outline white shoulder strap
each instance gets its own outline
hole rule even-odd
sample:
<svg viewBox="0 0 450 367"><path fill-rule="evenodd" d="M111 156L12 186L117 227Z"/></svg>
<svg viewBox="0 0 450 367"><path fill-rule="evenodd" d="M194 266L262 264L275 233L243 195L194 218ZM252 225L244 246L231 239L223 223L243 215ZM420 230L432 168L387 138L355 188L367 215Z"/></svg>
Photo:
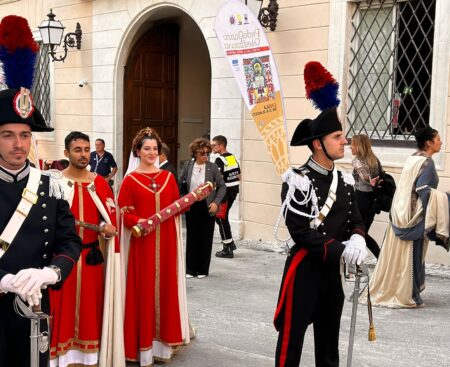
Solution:
<svg viewBox="0 0 450 367"><path fill-rule="evenodd" d="M311 228L317 228L324 221L326 217L329 213L333 205L336 200L336 191L338 183L338 173L335 165L332 175L333 175L331 184L329 189L328 196L318 216L311 221Z"/></svg>
<svg viewBox="0 0 450 367"><path fill-rule="evenodd" d="M33 205L37 202L38 198L37 193L39 186L41 174L41 171L33 167L30 167L30 172L27 184L23 191L21 200L5 228L0 236L0 241L2 244L2 251L0 251L0 257L1 257L14 239L28 215Z"/></svg>
<svg viewBox="0 0 450 367"><path fill-rule="evenodd" d="M101 215L103 219L106 223L111 224L111 220L101 200L98 196L96 192L94 181L87 186L87 190L95 204Z"/></svg>

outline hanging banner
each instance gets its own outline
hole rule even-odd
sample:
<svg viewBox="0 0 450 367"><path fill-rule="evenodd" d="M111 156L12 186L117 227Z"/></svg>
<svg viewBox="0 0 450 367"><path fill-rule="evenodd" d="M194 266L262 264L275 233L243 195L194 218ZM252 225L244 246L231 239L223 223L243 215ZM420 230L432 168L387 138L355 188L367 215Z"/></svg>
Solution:
<svg viewBox="0 0 450 367"><path fill-rule="evenodd" d="M258 20L247 6L238 0L230 0L221 7L217 15L214 28L218 39L225 53L246 104L276 168L277 173L281 176L289 167L289 162L285 119L280 84L274 59L264 31Z"/></svg>

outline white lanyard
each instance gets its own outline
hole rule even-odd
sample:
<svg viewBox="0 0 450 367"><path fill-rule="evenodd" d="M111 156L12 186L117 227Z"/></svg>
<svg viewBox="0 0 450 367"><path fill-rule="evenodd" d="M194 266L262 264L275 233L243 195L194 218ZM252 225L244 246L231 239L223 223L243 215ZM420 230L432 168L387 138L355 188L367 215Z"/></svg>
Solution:
<svg viewBox="0 0 450 367"><path fill-rule="evenodd" d="M101 160L105 157L105 152L104 155L100 158L98 154L96 154L96 165L94 171L96 174L97 172L98 166Z"/></svg>
<svg viewBox="0 0 450 367"><path fill-rule="evenodd" d="M336 191L338 183L338 173L336 167L334 167L332 175L333 175L332 181L329 189L328 196L321 210L316 218L311 221L311 228L318 228L320 224L324 221L326 217L329 213L333 205L336 200Z"/></svg>

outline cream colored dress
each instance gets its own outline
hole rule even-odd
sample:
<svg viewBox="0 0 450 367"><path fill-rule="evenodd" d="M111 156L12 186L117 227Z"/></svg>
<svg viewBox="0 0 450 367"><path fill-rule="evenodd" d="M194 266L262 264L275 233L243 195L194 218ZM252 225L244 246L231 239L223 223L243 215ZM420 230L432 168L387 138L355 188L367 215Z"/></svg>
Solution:
<svg viewBox="0 0 450 367"><path fill-rule="evenodd" d="M421 306L423 302L419 294L425 287L425 265L424 261L428 244L428 237L439 239L443 245L448 244L448 196L435 190L438 183L438 178L432 159L418 153L408 158L401 175L393 201L390 216L391 220L388 227L376 268L370 282L370 291L373 305L395 308L411 308Z"/></svg>

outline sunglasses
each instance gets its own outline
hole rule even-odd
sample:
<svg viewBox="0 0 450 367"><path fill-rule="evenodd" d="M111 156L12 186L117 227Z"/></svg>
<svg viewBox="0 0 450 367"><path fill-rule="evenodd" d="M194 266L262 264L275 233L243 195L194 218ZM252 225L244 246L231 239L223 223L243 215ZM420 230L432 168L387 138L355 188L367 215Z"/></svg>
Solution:
<svg viewBox="0 0 450 367"><path fill-rule="evenodd" d="M209 151L198 151L198 154L202 156L207 156L209 153Z"/></svg>

